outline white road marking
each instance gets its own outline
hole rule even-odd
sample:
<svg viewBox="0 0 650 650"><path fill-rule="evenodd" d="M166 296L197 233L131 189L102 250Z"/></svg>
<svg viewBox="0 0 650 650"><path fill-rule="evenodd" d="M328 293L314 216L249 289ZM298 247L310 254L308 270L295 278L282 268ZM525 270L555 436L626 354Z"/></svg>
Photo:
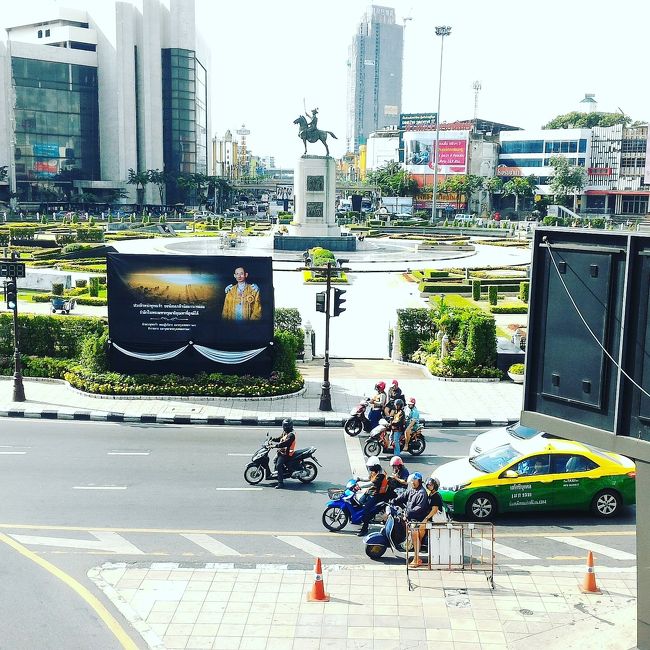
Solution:
<svg viewBox="0 0 650 650"><path fill-rule="evenodd" d="M550 572L567 573L584 574L586 568L585 565L520 565L504 564L500 563L498 567L500 570L505 568L512 571L520 572L524 574L527 572L533 573L542 572ZM599 574L604 573L636 574L636 567L619 567L597 566L595 571ZM495 580L498 584L499 577L498 572L495 576Z"/></svg>
<svg viewBox="0 0 650 650"><path fill-rule="evenodd" d="M365 464L365 460L358 437L354 437L350 436L343 431L342 435L344 436L345 444L351 471L353 476L357 475L363 477L367 476L368 472Z"/></svg>
<svg viewBox="0 0 650 650"><path fill-rule="evenodd" d="M476 538L469 540L474 545L489 551L493 547L495 553L514 559L527 560L532 560L539 559L538 557L519 550L496 542L493 543L489 540Z"/></svg>
<svg viewBox="0 0 650 650"><path fill-rule="evenodd" d="M218 491L260 491L264 489L261 487L216 487L218 488L214 488Z"/></svg>
<svg viewBox="0 0 650 650"><path fill-rule="evenodd" d="M549 536L548 539L586 550L590 550L598 555L609 557L613 559L624 560L636 560L636 555L586 540L569 536L566 537L562 536Z"/></svg>
<svg viewBox="0 0 650 650"><path fill-rule="evenodd" d="M103 486L89 485L87 486L73 486L72 490L73 489L78 490L126 490L128 486Z"/></svg>
<svg viewBox="0 0 650 650"><path fill-rule="evenodd" d="M24 455L28 452L22 451L0 451L0 455Z"/></svg>
<svg viewBox="0 0 650 650"><path fill-rule="evenodd" d="M55 537L49 537L26 535L10 535L18 542L28 545L53 546L57 547L85 549L123 554L141 555L143 552L124 538L118 534L113 532L90 532L98 541Z"/></svg>
<svg viewBox="0 0 650 650"><path fill-rule="evenodd" d="M341 559L341 556L325 548L298 536L290 535L292 536L275 536L275 538L296 548L305 552L313 557Z"/></svg>
<svg viewBox="0 0 650 650"><path fill-rule="evenodd" d="M242 554L221 542L206 534L181 534L181 536L185 538L206 550L216 556L239 556Z"/></svg>
<svg viewBox="0 0 650 650"><path fill-rule="evenodd" d="M252 455L249 453L229 453L226 455L230 456L235 457L249 457Z"/></svg>
<svg viewBox="0 0 650 650"><path fill-rule="evenodd" d="M134 451L111 451L106 453L108 455L121 456L146 456L151 455L149 451L138 452Z"/></svg>

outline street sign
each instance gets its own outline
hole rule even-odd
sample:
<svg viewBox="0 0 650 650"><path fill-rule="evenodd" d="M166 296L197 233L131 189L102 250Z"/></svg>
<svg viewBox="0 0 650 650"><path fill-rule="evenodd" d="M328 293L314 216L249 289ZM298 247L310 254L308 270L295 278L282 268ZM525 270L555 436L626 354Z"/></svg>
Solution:
<svg viewBox="0 0 650 650"><path fill-rule="evenodd" d="M26 266L25 263L5 259L0 261L0 277L8 277L25 278L25 270Z"/></svg>

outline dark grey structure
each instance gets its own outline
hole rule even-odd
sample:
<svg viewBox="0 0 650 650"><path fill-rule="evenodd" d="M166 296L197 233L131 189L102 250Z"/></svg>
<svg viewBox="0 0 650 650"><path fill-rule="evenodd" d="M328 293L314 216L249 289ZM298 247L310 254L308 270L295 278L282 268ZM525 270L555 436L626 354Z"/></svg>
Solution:
<svg viewBox="0 0 650 650"><path fill-rule="evenodd" d="M650 300L650 236L641 233L547 228L537 228L534 239L524 402L521 420L524 425L623 454L634 459L636 464L637 523L637 647L643 650L650 650Z"/></svg>
<svg viewBox="0 0 650 650"><path fill-rule="evenodd" d="M395 23L395 9L388 7L372 5L364 15L349 48L348 63L347 138L347 151L358 153L360 145L365 144L369 134L385 127L398 124L401 110L403 38L404 27Z"/></svg>

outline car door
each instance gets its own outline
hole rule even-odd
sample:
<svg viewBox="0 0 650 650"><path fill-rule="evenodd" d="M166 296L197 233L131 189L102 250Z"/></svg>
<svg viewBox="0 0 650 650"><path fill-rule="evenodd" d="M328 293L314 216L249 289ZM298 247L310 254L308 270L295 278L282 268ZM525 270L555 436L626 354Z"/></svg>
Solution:
<svg viewBox="0 0 650 650"><path fill-rule="evenodd" d="M552 485L553 481L550 471L550 457L548 453L529 455L511 465L500 474L499 503L501 511L524 511L552 509L555 505ZM510 478L505 475L510 471L516 472L517 476Z"/></svg>
<svg viewBox="0 0 650 650"><path fill-rule="evenodd" d="M555 500L558 509L583 509L588 508L595 493L600 487L596 470L599 467L595 461L578 452L571 454L551 454L551 468L554 473L554 490Z"/></svg>

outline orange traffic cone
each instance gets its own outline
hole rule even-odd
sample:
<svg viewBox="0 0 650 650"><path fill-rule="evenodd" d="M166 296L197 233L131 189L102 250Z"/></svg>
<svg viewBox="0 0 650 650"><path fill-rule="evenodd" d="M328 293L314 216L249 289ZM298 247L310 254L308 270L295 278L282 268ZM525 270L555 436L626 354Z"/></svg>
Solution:
<svg viewBox="0 0 650 650"><path fill-rule="evenodd" d="M307 595L307 601L312 602L329 602L330 598L328 594L325 593L322 572L321 560L317 557L315 567L315 577L313 586L311 590Z"/></svg>
<svg viewBox="0 0 650 650"><path fill-rule="evenodd" d="M587 572L584 579L583 584L581 587L581 592L583 593L602 594L601 590L597 587L594 570L594 564L592 551L589 551L587 558Z"/></svg>

